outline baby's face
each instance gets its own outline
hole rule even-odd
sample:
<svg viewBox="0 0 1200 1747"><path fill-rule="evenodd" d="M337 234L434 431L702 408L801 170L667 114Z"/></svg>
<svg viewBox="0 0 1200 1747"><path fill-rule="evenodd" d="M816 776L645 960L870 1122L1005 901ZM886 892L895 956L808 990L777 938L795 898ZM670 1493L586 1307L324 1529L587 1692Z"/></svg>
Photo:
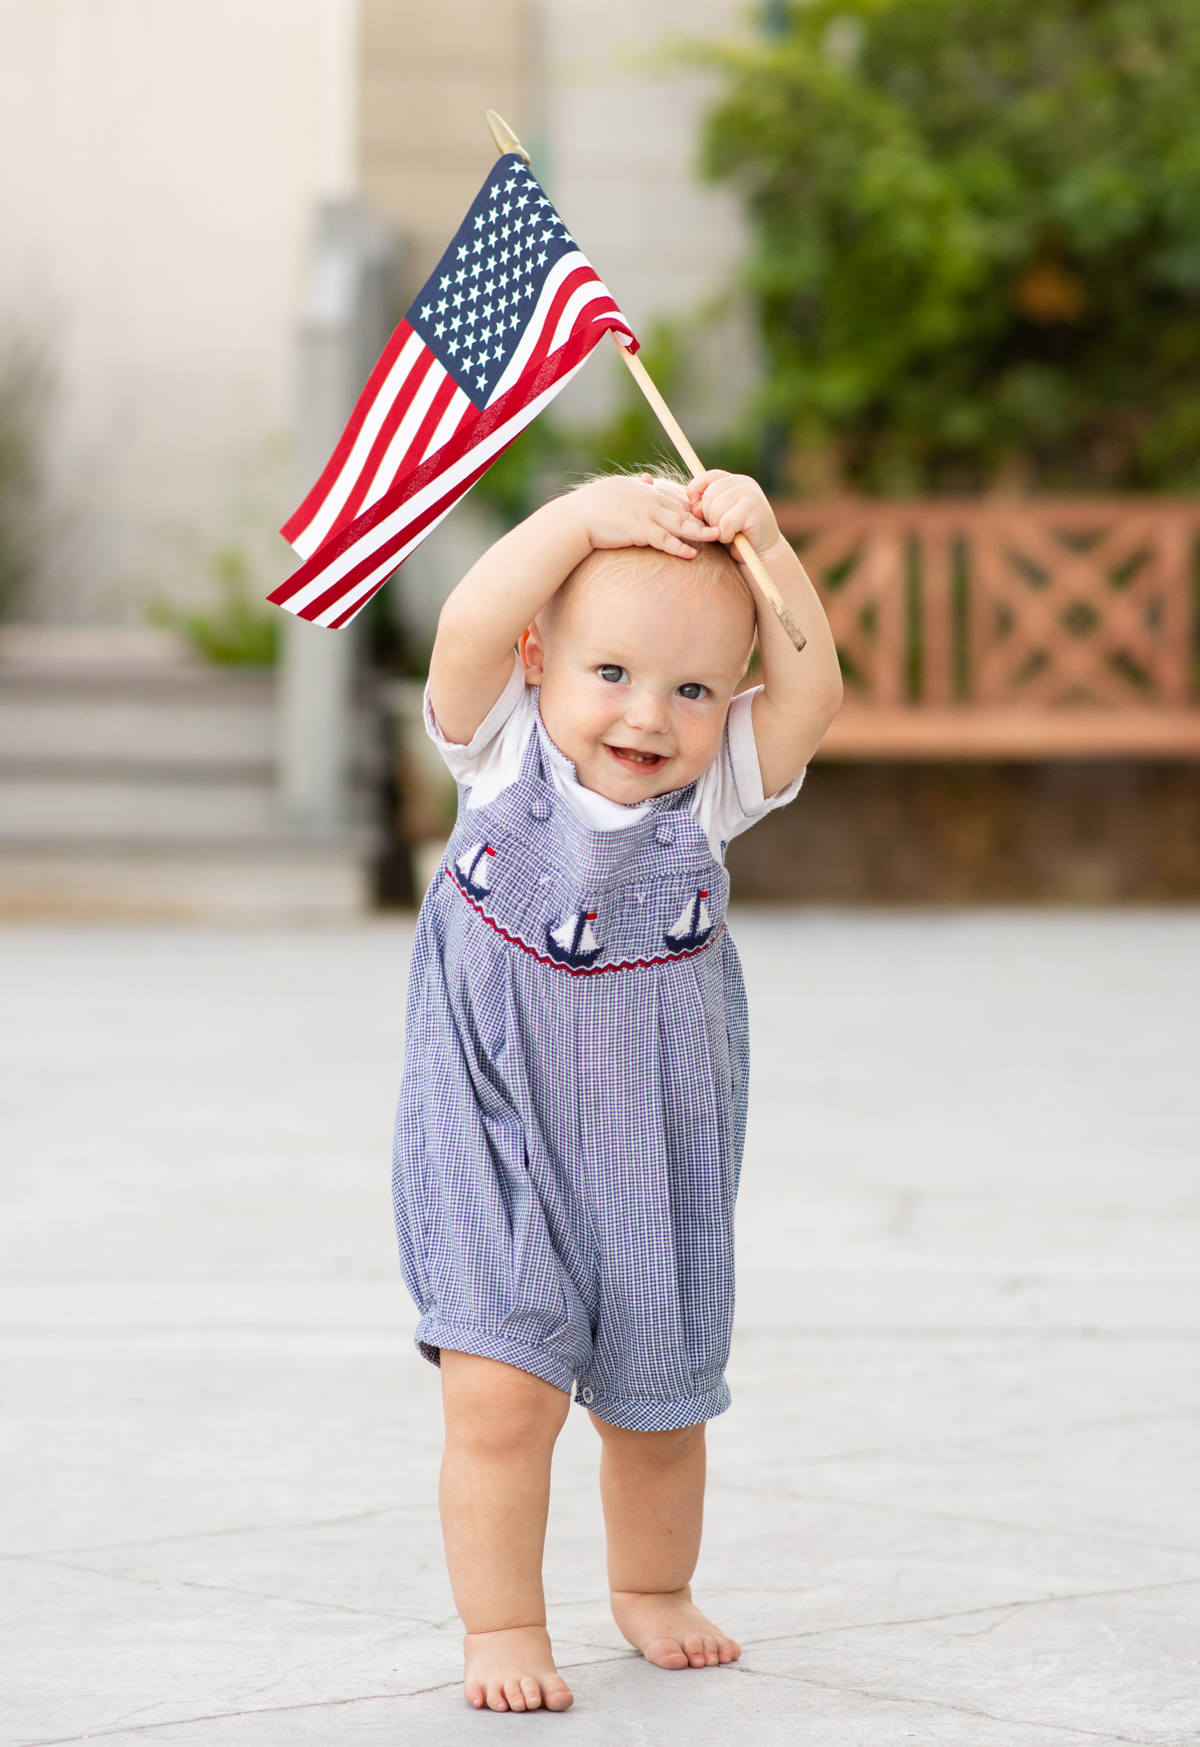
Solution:
<svg viewBox="0 0 1200 1747"><path fill-rule="evenodd" d="M633 804L684 787L707 769L717 755L729 704L745 666L754 629L750 601L732 598L705 584L697 584L695 595L661 575L607 580L601 573L561 602L544 630L533 626L522 643L527 682L541 685L540 710L550 738L575 765L581 785L618 803Z"/></svg>

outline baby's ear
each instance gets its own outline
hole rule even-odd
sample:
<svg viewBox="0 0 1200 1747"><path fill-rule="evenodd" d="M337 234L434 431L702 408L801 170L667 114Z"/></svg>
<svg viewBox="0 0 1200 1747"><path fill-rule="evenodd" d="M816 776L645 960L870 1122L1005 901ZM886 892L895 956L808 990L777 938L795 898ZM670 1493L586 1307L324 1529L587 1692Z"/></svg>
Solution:
<svg viewBox="0 0 1200 1747"><path fill-rule="evenodd" d="M541 684L544 674L545 648L540 630L535 620L520 636L518 642L518 652L525 670L525 679L527 684Z"/></svg>

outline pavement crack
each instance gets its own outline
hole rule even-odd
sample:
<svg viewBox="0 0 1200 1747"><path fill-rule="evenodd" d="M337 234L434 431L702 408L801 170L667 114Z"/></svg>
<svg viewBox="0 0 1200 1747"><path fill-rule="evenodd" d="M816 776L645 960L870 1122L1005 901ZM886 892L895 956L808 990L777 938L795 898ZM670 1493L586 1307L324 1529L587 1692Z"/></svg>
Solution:
<svg viewBox="0 0 1200 1747"><path fill-rule="evenodd" d="M433 1497L429 1501L410 1505L390 1505L342 1515L312 1519L294 1519L272 1523L247 1523L224 1528L191 1531L173 1535L53 1548L16 1553L0 1553L0 1562L34 1561L53 1557L144 1549L255 1534L286 1533L308 1533L322 1529L334 1528L396 1516L431 1514L436 1507Z"/></svg>
<svg viewBox="0 0 1200 1747"><path fill-rule="evenodd" d="M938 1614L869 1621L850 1622L777 1635L769 1638L753 1638L746 1641L751 1647L774 1643L785 1643L837 1633L871 1630L918 1624L938 1623L1001 1612L1008 1615L1021 1610L1058 1604L1137 1595L1200 1585L1200 1575L1193 1577L1135 1586L1013 1599L973 1608L961 1608Z"/></svg>
<svg viewBox="0 0 1200 1747"><path fill-rule="evenodd" d="M265 1600L319 1610L325 1610L438 1629L434 1622L405 1614L396 1614L384 1609L355 1607L351 1605L324 1600L319 1600L185 1578L144 1577L61 1559L48 1558L40 1562L49 1566L158 1590L185 1589L244 1597L248 1599Z"/></svg>
<svg viewBox="0 0 1200 1747"><path fill-rule="evenodd" d="M79 1742L133 1735L151 1730L184 1729L203 1724L246 1718L338 1710L356 1705L391 1701L399 1703L441 1691L450 1691L461 1687L461 1677L456 1676L453 1680L437 1682L423 1688L353 1695L345 1698L305 1701L282 1705L242 1707L192 1716L154 1721L141 1724L109 1726L61 1737L28 1738L16 1747L70 1747ZM602 1665L617 1658L610 1654L561 1664L565 1667L578 1668Z"/></svg>
<svg viewBox="0 0 1200 1747"><path fill-rule="evenodd" d="M1006 1728L1034 1728L1078 1739L1125 1744L1131 1747L1165 1747L1161 1739L1094 1730L1080 1725L998 1715L975 1707L929 1697L876 1690L817 1679L811 1676L742 1667L741 1672L755 1679L775 1679L880 1703L900 1703L992 1722Z"/></svg>
<svg viewBox="0 0 1200 1747"><path fill-rule="evenodd" d="M1062 1536L1077 1541L1135 1547L1143 1550L1183 1557L1200 1556L1200 1549L1175 1544L1169 1545L1137 1538L1062 1527L1006 1521L960 1512L943 1511L920 1505L906 1505L838 1495L812 1494L802 1491L787 1490L785 1495L788 1500L831 1505L841 1508L871 1510L888 1514L957 1523L1027 1536ZM778 1493L767 1484L743 1487L742 1491L776 1498Z"/></svg>

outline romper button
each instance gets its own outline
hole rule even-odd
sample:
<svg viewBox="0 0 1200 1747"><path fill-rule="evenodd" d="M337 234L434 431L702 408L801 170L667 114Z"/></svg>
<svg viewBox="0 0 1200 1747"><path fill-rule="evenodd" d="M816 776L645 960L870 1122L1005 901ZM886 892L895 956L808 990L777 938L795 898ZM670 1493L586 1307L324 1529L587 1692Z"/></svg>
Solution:
<svg viewBox="0 0 1200 1747"><path fill-rule="evenodd" d="M664 846L673 844L675 837L675 830L670 824L660 823L656 828L654 836L657 842Z"/></svg>
<svg viewBox="0 0 1200 1747"><path fill-rule="evenodd" d="M586 1405L590 1405L594 1398L594 1391L590 1388L585 1388L580 1391L580 1399Z"/></svg>
<svg viewBox="0 0 1200 1747"><path fill-rule="evenodd" d="M542 797L537 797L532 801L529 809L531 817L542 822L550 818L551 808L549 801Z"/></svg>

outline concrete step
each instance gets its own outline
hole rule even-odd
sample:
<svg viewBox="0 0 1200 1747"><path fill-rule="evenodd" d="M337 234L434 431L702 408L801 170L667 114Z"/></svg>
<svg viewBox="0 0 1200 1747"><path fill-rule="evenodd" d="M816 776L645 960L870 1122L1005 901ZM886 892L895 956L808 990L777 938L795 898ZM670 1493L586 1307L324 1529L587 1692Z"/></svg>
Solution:
<svg viewBox="0 0 1200 1747"><path fill-rule="evenodd" d="M0 628L0 915L139 915L294 920L341 919L369 908L380 758L374 704L366 700L357 713L353 828L319 839L287 830L280 801L278 687L274 673L204 668L168 633L93 627L24 627Z"/></svg>
<svg viewBox="0 0 1200 1747"><path fill-rule="evenodd" d="M69 768L84 769L114 765L157 771L200 769L253 772L256 776L271 777L278 756L274 684L267 678L249 686L244 683L229 688L197 687L190 682L172 694L155 687L71 687L41 683L31 687L0 680L0 770Z"/></svg>

